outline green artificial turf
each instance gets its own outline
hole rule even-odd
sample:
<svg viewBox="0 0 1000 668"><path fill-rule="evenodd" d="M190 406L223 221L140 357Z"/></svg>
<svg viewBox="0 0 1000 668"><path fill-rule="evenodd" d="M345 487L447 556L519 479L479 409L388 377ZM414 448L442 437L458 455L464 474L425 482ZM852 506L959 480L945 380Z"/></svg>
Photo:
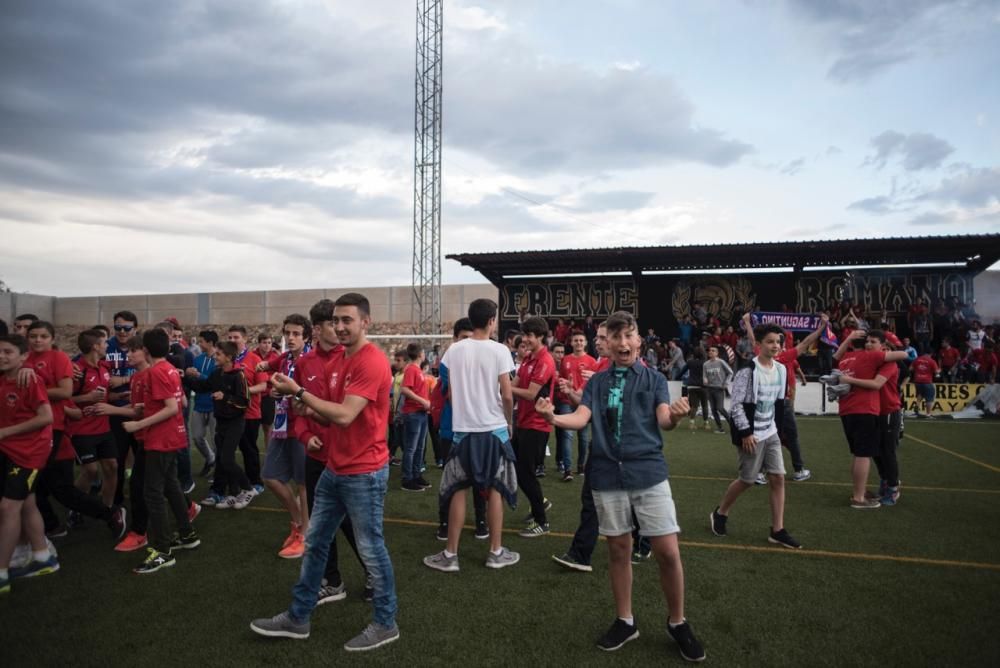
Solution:
<svg viewBox="0 0 1000 668"><path fill-rule="evenodd" d="M614 610L606 574L606 547L598 544L592 574L564 572L549 557L566 550L578 520L581 479L564 484L551 474L541 484L554 504L549 517L554 535L528 540L515 535L527 506L506 514L505 545L522 554L520 564L497 572L482 567L488 545L464 533L458 574L429 571L420 560L444 546L435 539L438 470L426 473L436 490L418 495L399 491L399 468L393 468L384 529L396 574L401 640L371 653L349 655L340 647L371 619L371 606L361 601L362 571L342 540L341 564L350 597L317 609L307 642L257 638L247 627L251 619L285 610L301 563L275 556L289 524L267 492L244 511L205 510L195 524L204 542L198 550L179 553L176 567L146 577L130 573L141 554L117 554L106 528L93 521L57 542L62 568L58 574L14 583L12 593L0 599L0 666L131 666L135 665L302 666L349 662L353 665L602 666L682 664L665 628L665 610L654 561L635 566L634 611L642 636L614 654L599 652L593 643L613 620ZM726 436L683 428L664 436L682 534L688 618L715 665L740 665L1000 665L1000 423L908 420L900 452L902 497L898 506L859 512L848 507L850 457L836 418L800 418L801 443L812 481L787 484L786 527L806 548L795 553L766 543L769 520L766 488L751 488L731 511L728 538L715 538L708 529L708 517L735 471L735 453ZM206 492L202 480L194 498Z"/></svg>

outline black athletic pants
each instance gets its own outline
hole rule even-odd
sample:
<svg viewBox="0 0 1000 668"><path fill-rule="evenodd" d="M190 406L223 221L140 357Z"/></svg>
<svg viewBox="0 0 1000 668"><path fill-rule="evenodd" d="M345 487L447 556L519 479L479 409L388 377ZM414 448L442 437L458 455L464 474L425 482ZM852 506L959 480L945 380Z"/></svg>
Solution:
<svg viewBox="0 0 1000 668"><path fill-rule="evenodd" d="M239 448L243 456L245 474L252 485L262 485L259 449L257 443L261 425L261 419L246 419L242 438L239 444Z"/></svg>
<svg viewBox="0 0 1000 668"><path fill-rule="evenodd" d="M547 524L543 491L535 473L539 449L544 457L544 449L548 441L549 433L531 429L525 429L517 428L515 432L513 446L516 458L516 471L520 490L530 502L532 515L535 521L540 524Z"/></svg>
<svg viewBox="0 0 1000 668"><path fill-rule="evenodd" d="M890 414L879 416L880 432L880 442L879 455L873 458L881 480L886 480L888 487L895 487L899 485L899 472L897 454L901 415L900 410Z"/></svg>
<svg viewBox="0 0 1000 668"><path fill-rule="evenodd" d="M241 416L236 418L222 418L216 417L215 439L216 453L216 466L211 490L220 496L233 495L251 488L251 483L243 470L236 462L235 454L244 437L245 431L245 418Z"/></svg>

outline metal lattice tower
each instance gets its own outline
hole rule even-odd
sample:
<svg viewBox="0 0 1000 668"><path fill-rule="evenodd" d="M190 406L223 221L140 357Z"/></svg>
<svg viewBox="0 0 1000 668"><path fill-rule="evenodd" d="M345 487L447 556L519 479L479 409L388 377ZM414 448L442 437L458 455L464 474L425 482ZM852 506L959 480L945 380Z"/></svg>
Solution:
<svg viewBox="0 0 1000 668"><path fill-rule="evenodd" d="M416 72L413 251L412 270L413 304L412 318L418 333L437 334L441 332L441 170L442 108L443 0L417 0Z"/></svg>

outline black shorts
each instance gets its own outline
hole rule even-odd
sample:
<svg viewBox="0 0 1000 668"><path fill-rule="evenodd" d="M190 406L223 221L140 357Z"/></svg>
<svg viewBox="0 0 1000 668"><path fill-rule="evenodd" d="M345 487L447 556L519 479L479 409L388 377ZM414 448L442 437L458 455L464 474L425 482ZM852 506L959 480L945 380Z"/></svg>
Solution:
<svg viewBox="0 0 1000 668"><path fill-rule="evenodd" d="M72 443L78 459L81 464L87 464L94 461L104 459L117 460L117 448L112 432L97 435L72 435Z"/></svg>
<svg viewBox="0 0 1000 668"><path fill-rule="evenodd" d="M857 457L870 457L879 455L881 438L879 416L864 414L850 414L841 416L842 425L848 441L850 452Z"/></svg>
<svg viewBox="0 0 1000 668"><path fill-rule="evenodd" d="M271 427L274 423L276 407L276 400L268 394L264 394L261 399L261 425L265 427Z"/></svg>
<svg viewBox="0 0 1000 668"><path fill-rule="evenodd" d="M0 497L20 501L26 500L34 490L38 476L39 470L19 466L4 455L0 453Z"/></svg>

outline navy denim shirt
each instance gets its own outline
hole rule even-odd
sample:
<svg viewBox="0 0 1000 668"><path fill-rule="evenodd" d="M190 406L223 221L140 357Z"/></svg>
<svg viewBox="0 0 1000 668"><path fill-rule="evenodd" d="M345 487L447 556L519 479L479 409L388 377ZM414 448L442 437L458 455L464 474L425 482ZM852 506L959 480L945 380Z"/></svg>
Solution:
<svg viewBox="0 0 1000 668"><path fill-rule="evenodd" d="M628 369L622 402L622 420L621 443L616 445L613 436L613 424L609 424L607 413L608 397L614 374L613 368L594 374L584 388L581 404L591 409L592 439L588 477L594 490L641 489L652 487L667 479L669 470L663 453L663 441L656 417L656 406L670 401L667 381L663 374L642 364L640 359Z"/></svg>

